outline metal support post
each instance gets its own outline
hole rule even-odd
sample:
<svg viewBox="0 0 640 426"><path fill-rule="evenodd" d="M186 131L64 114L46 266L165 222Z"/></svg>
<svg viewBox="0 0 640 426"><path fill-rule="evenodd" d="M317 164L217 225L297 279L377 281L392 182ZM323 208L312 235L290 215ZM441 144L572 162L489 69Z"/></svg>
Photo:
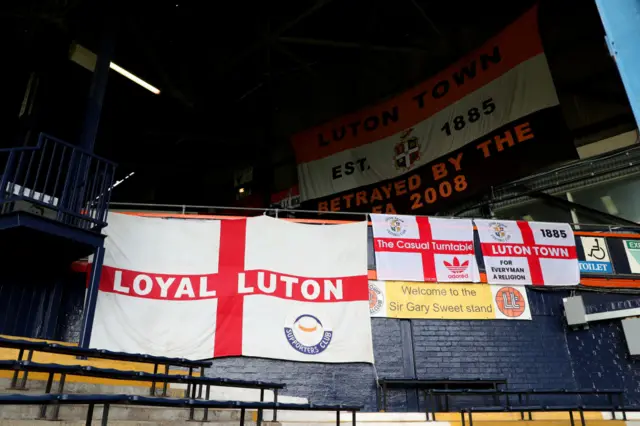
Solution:
<svg viewBox="0 0 640 426"><path fill-rule="evenodd" d="M109 0L103 0L97 9L103 19L102 37L92 78L87 101L85 117L79 141L79 146L93 153L101 115L115 42L115 32L114 7ZM70 191L67 199L63 197L63 206L73 212L78 212L85 208L84 201L87 190L87 182L90 171L89 158L81 154L77 156L74 150L70 163L65 191Z"/></svg>
<svg viewBox="0 0 640 426"><path fill-rule="evenodd" d="M110 404L104 404L103 410L103 414L101 424L103 426L107 426L108 424L108 420Z"/></svg>
<svg viewBox="0 0 640 426"><path fill-rule="evenodd" d="M276 388L275 387L273 391L274 393L274 402L275 406L273 412L273 417L272 421L275 422L277 421L277 416L278 412L277 408L278 404L278 394L279 390Z"/></svg>
<svg viewBox="0 0 640 426"><path fill-rule="evenodd" d="M87 414L85 426L90 426L92 425L94 406L94 404L89 404L88 411L87 409Z"/></svg>
<svg viewBox="0 0 640 426"><path fill-rule="evenodd" d="M109 1L102 1L102 11L104 18L104 25L100 49L97 55L97 59L91 82L89 94L87 102L86 113L79 145L88 150L93 152L101 114L108 78L110 66L115 44L115 28L112 7L109 5Z"/></svg>
<svg viewBox="0 0 640 426"><path fill-rule="evenodd" d="M61 374L57 392L59 394L63 394L66 377L65 373ZM51 420L58 420L59 413L60 409L60 404L58 403L54 405L53 414Z"/></svg>
<svg viewBox="0 0 640 426"><path fill-rule="evenodd" d="M99 285L105 250L103 246L96 247L96 249L91 270L88 289L83 312L82 325L79 346L81 348L87 348L89 347L93 324L98 295Z"/></svg>

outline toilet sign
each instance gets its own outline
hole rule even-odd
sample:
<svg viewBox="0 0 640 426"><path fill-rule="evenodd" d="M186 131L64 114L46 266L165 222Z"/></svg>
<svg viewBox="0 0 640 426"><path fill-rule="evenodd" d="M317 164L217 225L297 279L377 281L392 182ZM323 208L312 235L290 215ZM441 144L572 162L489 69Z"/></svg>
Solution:
<svg viewBox="0 0 640 426"><path fill-rule="evenodd" d="M612 274L613 270L605 237L580 237L582 242L585 256L584 260L579 261L580 272L584 274Z"/></svg>

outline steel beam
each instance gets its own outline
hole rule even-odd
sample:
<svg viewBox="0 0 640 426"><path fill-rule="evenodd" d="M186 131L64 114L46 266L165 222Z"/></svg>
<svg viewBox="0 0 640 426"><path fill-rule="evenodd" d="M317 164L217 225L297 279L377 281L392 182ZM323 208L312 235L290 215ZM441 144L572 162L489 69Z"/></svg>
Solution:
<svg viewBox="0 0 640 426"><path fill-rule="evenodd" d="M96 248L91 269L88 288L83 311L82 322L82 328L80 333L79 348L87 348L89 347L92 331L99 290L99 285L104 257L105 250L103 245Z"/></svg>
<svg viewBox="0 0 640 426"><path fill-rule="evenodd" d="M98 130L104 98L106 91L107 84L111 60L113 54L115 42L115 22L113 12L108 1L103 1L101 11L104 15L104 25L100 50L97 56L97 60L91 83L83 129L80 138L80 146L90 151L93 151Z"/></svg>
<svg viewBox="0 0 640 426"><path fill-rule="evenodd" d="M640 126L640 48L640 0L595 0L605 29L607 43L611 54L617 65L635 117L636 124Z"/></svg>
<svg viewBox="0 0 640 426"><path fill-rule="evenodd" d="M565 198L558 197L541 191L531 191L525 185L522 188L528 197L539 199L551 205L554 205L561 208L574 209L579 212L582 212L593 217L599 217L611 222L612 225L633 226L638 226L638 223L632 221L627 219L586 206L582 204L570 201Z"/></svg>
<svg viewBox="0 0 640 426"><path fill-rule="evenodd" d="M313 5L295 18L267 34L259 40L239 53L235 56L231 58L218 69L217 74L220 75L228 71L261 48L274 42L276 38L299 23L303 20L312 15L334 0L317 0Z"/></svg>
<svg viewBox="0 0 640 426"><path fill-rule="evenodd" d="M356 49L363 49L363 43L359 42L349 42L307 38L291 37L279 37L278 40L284 43L308 45L337 48ZM401 53L424 54L433 53L430 50L416 47L392 46L373 45L366 44L366 49L374 51L379 51Z"/></svg>

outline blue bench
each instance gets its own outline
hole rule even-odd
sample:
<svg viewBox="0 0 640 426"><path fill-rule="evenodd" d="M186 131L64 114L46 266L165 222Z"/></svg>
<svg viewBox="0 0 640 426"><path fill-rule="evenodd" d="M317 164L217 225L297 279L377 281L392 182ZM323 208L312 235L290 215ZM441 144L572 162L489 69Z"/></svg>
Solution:
<svg viewBox="0 0 640 426"><path fill-rule="evenodd" d="M424 394L425 401L428 405L427 396L427 392L436 389L444 389L442 390L471 388L493 390L498 390L503 386L507 385L506 379L502 378L479 377L463 378L458 378L443 377L439 378L416 379L410 378L378 378L376 388L378 409L387 410L387 394L389 389L413 389ZM448 412L448 404L446 409ZM380 388L381 392L377 389Z"/></svg>
<svg viewBox="0 0 640 426"><path fill-rule="evenodd" d="M520 406L531 406L530 401L530 396L545 395L562 396L573 395L580 396L584 395L603 396L607 397L609 410L615 418L614 405L614 396L617 396L619 406L624 406L624 393L622 389L568 389L564 388L550 389L540 389L532 388L530 389L480 390L476 389L452 390L431 390L428 392L427 417L431 411L434 420L439 405L438 400L441 395L445 397L446 404L447 408L449 404L449 396L493 396L495 403L498 403L500 396L505 396L505 404L503 407L511 406L509 396L516 396ZM524 410L520 414L523 421L524 419ZM531 412L529 412L529 420L531 420Z"/></svg>
<svg viewBox="0 0 640 426"><path fill-rule="evenodd" d="M0 370L4 370L45 373L49 375L45 390L45 394L50 394L54 379L56 374L61 374L58 386L57 393L61 395L64 391L65 380L67 375L105 378L119 380L154 382L161 382L165 384L172 383L182 383L188 385L187 394L191 399L196 399L196 387L200 387L198 398L202 398L202 387L206 388L206 400L210 399L210 386L234 387L256 389L260 389L260 401L264 401L264 392L266 388L274 391L274 402L278 403L278 391L286 386L281 383L241 380L221 378L199 377L180 375L154 374L145 372L98 368L90 366L53 364L54 363L37 363L29 361L0 361ZM46 414L46 406L43 406L40 416L44 418ZM56 409L53 419L57 418L58 410ZM274 411L274 420L277 419L277 411Z"/></svg>
<svg viewBox="0 0 640 426"><path fill-rule="evenodd" d="M575 426L575 421L573 413L577 411L579 414L581 426L586 426L586 422L584 416L584 412L602 412L614 410L614 411L621 411L623 416L623 420L626 420L626 412L631 411L639 411L640 407L630 406L590 406L588 407L581 405L551 406L538 406L521 405L517 406L477 407L468 408L460 410L462 426L466 426L465 414L468 414L469 426L473 426L473 413L518 412L568 412L570 417L571 426Z"/></svg>
<svg viewBox="0 0 640 426"><path fill-rule="evenodd" d="M360 411L362 407L349 405L323 405L265 402L219 401L149 397L133 395L86 395L64 394L46 394L44 395L0 395L0 405L84 405L88 406L86 421L87 426L92 425L94 406L103 404L102 426L106 426L108 422L109 409L111 405L129 405L200 409L240 409L240 426L244 426L246 415L246 410L258 410L257 426L262 426L262 411L267 410L314 411L329 411L336 412L336 425L340 426L340 412L350 412L352 417L352 426L356 425L356 412ZM203 421L207 421L206 412Z"/></svg>
<svg viewBox="0 0 640 426"><path fill-rule="evenodd" d="M176 358L112 351L101 349L90 349L38 341L31 341L19 339L11 339L0 337L0 347L19 350L18 361L23 360L24 352L28 351L27 360L31 362L34 352L42 352L73 356L85 358L95 358L154 364L154 373L158 373L158 366L164 365L165 369L165 374L169 374L169 366L185 367L189 369L189 376L192 376L194 368L200 368L201 376L204 376L204 369L212 365L212 361L207 361L191 360L183 358ZM18 371L16 371L12 379L11 388L16 389L24 389L26 384L28 373L25 371L19 385L18 382ZM155 382L152 382L152 392L155 393ZM166 383L163 389L163 395L166 395Z"/></svg>

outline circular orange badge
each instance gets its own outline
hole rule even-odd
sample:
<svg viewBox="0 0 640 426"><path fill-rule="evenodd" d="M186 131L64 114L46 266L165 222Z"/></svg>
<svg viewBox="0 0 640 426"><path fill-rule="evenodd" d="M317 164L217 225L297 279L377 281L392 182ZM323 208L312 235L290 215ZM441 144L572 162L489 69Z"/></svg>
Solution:
<svg viewBox="0 0 640 426"><path fill-rule="evenodd" d="M518 317L523 314L526 306L524 298L520 291L512 287L502 287L496 294L495 300L498 308L503 315L510 317Z"/></svg>
<svg viewBox="0 0 640 426"><path fill-rule="evenodd" d="M369 289L369 301L370 309L374 309L374 308L378 303L378 298L377 294L373 289Z"/></svg>

